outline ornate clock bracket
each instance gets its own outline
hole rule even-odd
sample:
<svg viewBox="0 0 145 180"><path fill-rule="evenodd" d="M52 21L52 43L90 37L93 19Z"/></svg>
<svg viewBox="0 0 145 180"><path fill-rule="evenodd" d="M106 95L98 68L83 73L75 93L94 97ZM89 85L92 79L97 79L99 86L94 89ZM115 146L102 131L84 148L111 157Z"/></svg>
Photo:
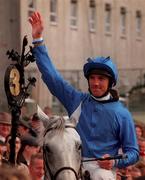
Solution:
<svg viewBox="0 0 145 180"><path fill-rule="evenodd" d="M35 59L32 53L32 49L31 45L29 48L30 48L28 52L26 53L25 54L25 49L28 43L27 37L25 36L24 35L22 47L22 52L20 56L18 53L12 49L11 51L7 51L6 55L8 55L8 59L11 59L13 63L9 65L7 69L6 70L4 80L4 85L8 103L12 116L12 125L11 134L10 151L9 162L13 165L15 165L16 161L15 160L15 140L16 138L18 125L21 113L21 108L23 105L25 101L25 100L29 95L28 90L30 85L35 86L36 79L33 77L28 79L28 83L26 86L25 79L25 68L31 61L31 63L35 61Z"/></svg>

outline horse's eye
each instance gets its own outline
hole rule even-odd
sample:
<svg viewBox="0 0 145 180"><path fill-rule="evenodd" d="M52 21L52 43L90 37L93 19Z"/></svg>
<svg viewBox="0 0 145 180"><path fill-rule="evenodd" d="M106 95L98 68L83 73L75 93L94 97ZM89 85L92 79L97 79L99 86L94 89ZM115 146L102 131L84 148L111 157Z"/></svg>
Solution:
<svg viewBox="0 0 145 180"><path fill-rule="evenodd" d="M82 148L81 143L78 148L78 150L81 150Z"/></svg>
<svg viewBox="0 0 145 180"><path fill-rule="evenodd" d="M46 146L46 149L49 153L50 151L50 150L48 146Z"/></svg>
<svg viewBox="0 0 145 180"><path fill-rule="evenodd" d="M43 148L44 151L49 152L50 152L50 150L48 146L46 145L44 145Z"/></svg>
<svg viewBox="0 0 145 180"><path fill-rule="evenodd" d="M80 150L82 149L82 145L78 142L76 144L77 149Z"/></svg>

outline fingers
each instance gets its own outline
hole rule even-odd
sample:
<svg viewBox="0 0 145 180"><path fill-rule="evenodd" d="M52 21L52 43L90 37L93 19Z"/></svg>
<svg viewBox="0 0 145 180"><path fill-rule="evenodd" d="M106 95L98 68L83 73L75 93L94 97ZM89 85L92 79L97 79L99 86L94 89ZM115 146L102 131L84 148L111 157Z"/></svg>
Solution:
<svg viewBox="0 0 145 180"><path fill-rule="evenodd" d="M98 161L98 163L100 167L108 170L112 169L112 168L114 164L114 160L104 160L102 161ZM108 157L110 157L110 155L109 154L105 154L102 158L104 158L104 159Z"/></svg>
<svg viewBox="0 0 145 180"><path fill-rule="evenodd" d="M106 154L102 157L105 158L110 157L110 155L108 154Z"/></svg>
<svg viewBox="0 0 145 180"><path fill-rule="evenodd" d="M42 33L44 28L42 19L40 14L38 13L40 12L34 12L28 19L28 20L32 27L32 35L33 39L36 39L42 37Z"/></svg>
<svg viewBox="0 0 145 180"><path fill-rule="evenodd" d="M34 20L35 21L37 22L42 20L41 19L40 17L41 17L39 13L38 12L34 12L32 15L32 16Z"/></svg>
<svg viewBox="0 0 145 180"><path fill-rule="evenodd" d="M41 16L39 12L37 12L37 17L41 20L42 20Z"/></svg>
<svg viewBox="0 0 145 180"><path fill-rule="evenodd" d="M42 22L42 20L41 16L39 12L34 12L28 19L28 21L32 24L39 23L37 22Z"/></svg>

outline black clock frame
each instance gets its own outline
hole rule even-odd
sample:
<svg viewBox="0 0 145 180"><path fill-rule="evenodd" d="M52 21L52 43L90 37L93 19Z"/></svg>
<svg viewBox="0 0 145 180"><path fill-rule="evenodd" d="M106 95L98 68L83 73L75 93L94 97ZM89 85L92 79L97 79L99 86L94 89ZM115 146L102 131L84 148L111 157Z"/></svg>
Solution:
<svg viewBox="0 0 145 180"><path fill-rule="evenodd" d="M28 90L30 85L36 86L35 85L36 80L33 76L33 78L29 78L28 81L29 81L27 85L25 83L25 74L24 70L27 65L31 62L34 62L35 60L35 59L32 53L32 48L30 45L30 49L26 54L25 51L25 47L26 47L28 43L26 35L25 37L24 35L22 47L22 52L20 56L18 53L12 49L11 51L7 51L8 59L10 58L14 63L9 65L7 69L6 70L4 80L5 93L6 93L8 103L10 111L11 111L12 119L11 137L10 148L9 163L13 165L16 165L15 152L15 143L17 132L19 122L21 114L21 109L25 101L25 100L29 95ZM17 69L20 76L18 77L20 78L19 80L20 90L18 94L16 95L12 94L10 88L10 74L11 72L14 68Z"/></svg>

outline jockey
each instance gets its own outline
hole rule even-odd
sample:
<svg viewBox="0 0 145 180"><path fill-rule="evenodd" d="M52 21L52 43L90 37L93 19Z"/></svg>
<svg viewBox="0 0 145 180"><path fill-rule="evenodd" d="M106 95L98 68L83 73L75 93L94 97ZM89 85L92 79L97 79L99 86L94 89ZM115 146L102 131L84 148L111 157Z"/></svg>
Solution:
<svg viewBox="0 0 145 180"><path fill-rule="evenodd" d="M110 57L103 57L89 58L83 69L84 75L88 82L89 93L81 92L77 90L66 81L63 78L56 69L53 64L49 56L46 48L43 42L42 34L43 30L43 24L41 16L38 12L34 12L29 19L29 21L32 26L32 34L34 47L33 50L33 54L36 58L36 62L39 69L42 75L43 80L52 94L57 97L67 110L69 117L74 117L77 121L77 130L80 136L82 141L83 155L84 158L94 158L103 157L114 156L118 154L120 149L123 154L127 155L127 159L113 160L109 160L93 162L84 163L84 167L89 170L91 175L92 179L103 179L108 180L110 179L115 180L115 168L124 168L137 162L139 158L139 153L134 125L132 117L129 111L119 102L119 98L117 92L112 88L116 85L118 76L117 68Z"/></svg>

